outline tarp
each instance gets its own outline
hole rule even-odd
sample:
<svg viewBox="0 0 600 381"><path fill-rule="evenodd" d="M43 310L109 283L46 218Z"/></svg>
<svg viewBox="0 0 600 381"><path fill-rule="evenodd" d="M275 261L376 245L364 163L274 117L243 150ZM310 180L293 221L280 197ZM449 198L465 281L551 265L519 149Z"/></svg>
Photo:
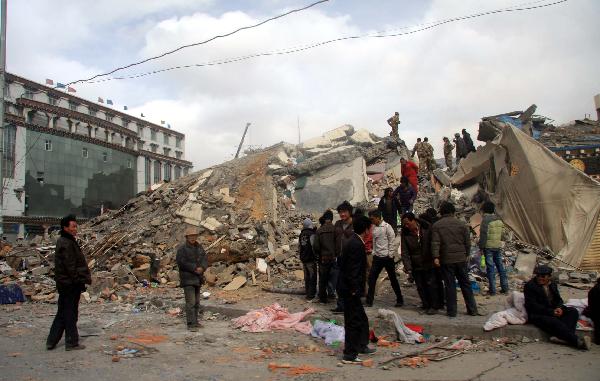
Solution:
<svg viewBox="0 0 600 381"><path fill-rule="evenodd" d="M600 184L562 159L538 142L512 125L494 121L494 125L502 132L484 147L461 161L457 171L451 180L453 184L460 185L482 174L487 174L486 188L493 191L491 197L497 206L497 212L504 221L516 234L518 238L528 243L542 247L548 247L564 261L574 266L579 266L593 235L600 212Z"/></svg>

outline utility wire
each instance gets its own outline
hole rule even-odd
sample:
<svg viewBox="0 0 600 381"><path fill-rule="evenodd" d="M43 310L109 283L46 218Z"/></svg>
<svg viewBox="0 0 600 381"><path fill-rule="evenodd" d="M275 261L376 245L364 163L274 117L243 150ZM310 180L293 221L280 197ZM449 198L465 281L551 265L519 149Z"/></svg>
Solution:
<svg viewBox="0 0 600 381"><path fill-rule="evenodd" d="M185 68L214 66L238 62L266 56L286 55L300 52L342 41L369 38L379 38L398 37L415 34L421 32L436 28L446 24L472 19L485 16L503 13L524 11L531 10L553 6L569 1L567 0L559 0L552 2L539 5L524 6L520 5L462 16L446 19L424 24L417 25L417 29L396 33L382 33L380 32L362 35L341 37L292 48L286 48L243 56L216 60L203 63L182 65L135 74L124 76L102 79L94 81L90 80L83 80L80 82L89 83L100 83L115 80L133 79L161 73ZM415 27L395 28L395 30L403 30ZM537 1L529 4L536 4L541 1Z"/></svg>
<svg viewBox="0 0 600 381"><path fill-rule="evenodd" d="M82 79L70 82L66 86L72 85L76 83L87 82L97 78L107 76L119 71L154 60L161 58L187 48L206 44L214 40L230 36L244 30L246 30L258 27L267 23L289 15L295 13L303 11L318 5L330 1L328 0L320 0L304 7L292 10L282 14L275 16L252 25L241 27L231 32L224 34L215 36L203 41L185 45L179 47L156 56L150 57L140 61L121 67L116 68L109 72L95 75L87 79Z"/></svg>

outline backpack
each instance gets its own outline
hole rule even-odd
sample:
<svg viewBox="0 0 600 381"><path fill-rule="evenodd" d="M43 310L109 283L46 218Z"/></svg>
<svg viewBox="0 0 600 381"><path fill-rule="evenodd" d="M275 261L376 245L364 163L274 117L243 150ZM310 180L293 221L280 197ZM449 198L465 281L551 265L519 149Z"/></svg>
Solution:
<svg viewBox="0 0 600 381"><path fill-rule="evenodd" d="M299 254L300 260L304 263L315 261L315 257L311 242L310 241L311 236L315 234L314 230L310 229L303 229L299 237Z"/></svg>

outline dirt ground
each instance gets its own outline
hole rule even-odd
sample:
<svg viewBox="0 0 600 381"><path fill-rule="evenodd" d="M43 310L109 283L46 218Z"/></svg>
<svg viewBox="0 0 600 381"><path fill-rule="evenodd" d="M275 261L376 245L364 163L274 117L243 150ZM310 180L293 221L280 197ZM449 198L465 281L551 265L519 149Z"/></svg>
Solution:
<svg viewBox="0 0 600 381"><path fill-rule="evenodd" d="M2 306L0 310L0 380L23 381L62 380L125 380L138 379L167 381L174 380L274 380L285 379L308 380L342 380L347 379L398 380L598 380L600 347L594 345L591 351L585 352L541 341L526 343L519 341L502 346L494 339L483 341L476 351L438 362L431 362L423 368L397 367L392 363L386 368L377 365L391 356L392 352L408 353L430 344L403 344L396 348L381 347L372 357L375 366L339 365L340 355L339 350L328 347L320 340L296 332L246 333L232 328L226 316L209 312L205 314L204 328L196 333L185 331L183 316L171 316L166 312L172 305L180 305L181 300L176 299L179 289L172 290L162 308L132 309L132 304L81 304L79 325L85 350L66 352L62 341L54 351L45 350L45 339L56 309L54 304L24 304L20 306ZM254 301L242 297L238 303L229 306L235 308L262 305L277 299L294 313L301 306L314 306L304 302L300 296L285 296L254 292ZM424 317L418 313L412 296L407 292L408 307L395 310L405 316ZM113 353L127 348L139 350L133 357L120 357L118 362L113 362ZM313 304L317 309L317 316L330 317L327 312L328 306ZM270 369L269 364L286 365L299 368ZM388 298L379 298L378 303L384 306ZM448 319L444 316L435 317L442 323Z"/></svg>

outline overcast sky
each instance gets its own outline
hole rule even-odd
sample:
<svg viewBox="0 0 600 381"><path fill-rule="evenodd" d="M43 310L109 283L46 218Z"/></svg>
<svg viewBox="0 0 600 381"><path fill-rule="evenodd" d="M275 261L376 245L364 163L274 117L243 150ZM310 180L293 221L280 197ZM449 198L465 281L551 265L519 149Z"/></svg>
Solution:
<svg viewBox="0 0 600 381"><path fill-rule="evenodd" d="M232 158L246 122L253 122L246 143L264 147L280 141L298 142L297 120L299 116L302 141L344 124L367 129L382 137L390 132L385 120L398 110L401 117L400 135L411 148L418 136L428 136L441 157L441 139L465 127L475 136L479 117L526 108L533 103L538 104L538 113L555 119L558 124L594 113L593 96L600 92L600 0L571 0L565 3L537 10L503 13L446 25L409 36L345 41L295 54L266 57L224 65L177 70L144 78L75 86L78 95L94 101L98 96L114 100L117 110L126 104L133 115L144 113L149 121L167 120L173 128L186 134L186 157L199 169ZM8 0L7 70L43 83L46 77L63 83L97 74L188 43L200 41L308 4L314 0L141 0L34 0L24 1ZM185 50L156 61L129 69L119 74L134 74L172 66L200 63L298 46L333 38L413 27L421 24L525 3L538 5L546 2L529 0L454 0L390 1L333 0L313 8L215 42Z"/></svg>

